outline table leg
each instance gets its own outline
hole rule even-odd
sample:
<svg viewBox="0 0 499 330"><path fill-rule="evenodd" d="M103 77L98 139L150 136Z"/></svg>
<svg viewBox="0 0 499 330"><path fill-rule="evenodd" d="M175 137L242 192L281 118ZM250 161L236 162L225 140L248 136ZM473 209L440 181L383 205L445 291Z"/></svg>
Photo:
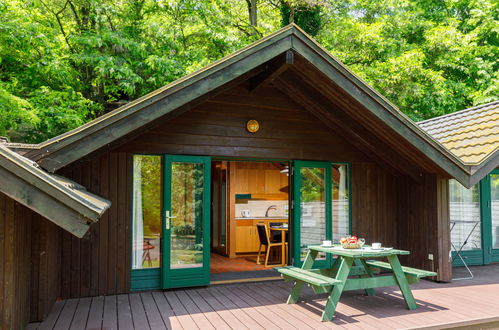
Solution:
<svg viewBox="0 0 499 330"><path fill-rule="evenodd" d="M353 262L353 258L347 257L341 257L341 262L335 279L342 281L333 286L329 294L324 311L322 315L322 321L330 321L332 318L335 312L337 304L341 296L344 286L352 267Z"/></svg>
<svg viewBox="0 0 499 330"><path fill-rule="evenodd" d="M300 296L302 288L303 290L304 282L302 281L295 281L294 285L288 298L287 303L288 304L296 303ZM318 253L318 251L313 250L309 250L305 259L302 265L302 269L311 269Z"/></svg>
<svg viewBox="0 0 499 330"><path fill-rule="evenodd" d="M390 264L395 277L403 295L409 310L413 310L417 308L417 305L413 296L412 292L408 283L397 255L392 255L387 257Z"/></svg>
<svg viewBox="0 0 499 330"><path fill-rule="evenodd" d="M361 278L372 277L373 277L373 274L369 267L364 259L356 259L355 262L356 265L360 266L362 265L363 266L366 273L367 274L360 275ZM367 296L375 296L375 291L373 288L364 289Z"/></svg>

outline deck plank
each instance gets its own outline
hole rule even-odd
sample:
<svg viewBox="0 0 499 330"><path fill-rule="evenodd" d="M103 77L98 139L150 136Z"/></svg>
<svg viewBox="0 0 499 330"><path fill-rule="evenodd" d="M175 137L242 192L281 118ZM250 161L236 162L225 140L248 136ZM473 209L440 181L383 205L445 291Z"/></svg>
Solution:
<svg viewBox="0 0 499 330"><path fill-rule="evenodd" d="M86 328L86 327L88 316L90 309L92 298L87 297L85 298L81 298L79 299L77 307L71 323L70 330L82 330Z"/></svg>
<svg viewBox="0 0 499 330"><path fill-rule="evenodd" d="M55 330L66 330L70 328L73 318L74 314L75 314L79 299L68 299L65 304L54 327Z"/></svg>
<svg viewBox="0 0 499 330"><path fill-rule="evenodd" d="M206 317L199 309L197 306L187 294L185 290L180 290L175 292L179 300L183 305L185 309L191 316L194 321L200 329L215 329L208 319Z"/></svg>
<svg viewBox="0 0 499 330"><path fill-rule="evenodd" d="M111 330L118 329L117 310L117 297L115 296L107 296L105 297L104 298L104 304L102 322L102 329L109 330Z"/></svg>
<svg viewBox="0 0 499 330"><path fill-rule="evenodd" d="M185 329L198 329L198 327L192 318L181 303L178 298L173 291L164 291L164 295L181 325Z"/></svg>
<svg viewBox="0 0 499 330"><path fill-rule="evenodd" d="M234 329L245 329L247 328L240 320L235 313L228 309L220 302L205 288L196 290L197 292L209 305L212 309L218 313L225 321L228 324Z"/></svg>
<svg viewBox="0 0 499 330"><path fill-rule="evenodd" d="M144 308L150 328L156 330L166 329L165 324L154 299L151 292L144 292L140 294L142 300Z"/></svg>
<svg viewBox="0 0 499 330"><path fill-rule="evenodd" d="M175 315L171 307L164 296L163 292L154 291L152 294L154 300L157 306L161 316L165 325L169 329L183 329L179 321Z"/></svg>
<svg viewBox="0 0 499 330"><path fill-rule="evenodd" d="M257 310L253 308L246 302L235 294L234 294L232 286L229 290L227 287L219 287L213 289L217 291L221 294L226 296L230 300L239 308L243 310L256 322L260 324L263 328L268 329L279 329L279 327L270 319L265 315L261 313Z"/></svg>
<svg viewBox="0 0 499 330"><path fill-rule="evenodd" d="M44 330L53 329L66 302L67 301L57 301L51 311L47 317L44 321L40 323L38 329Z"/></svg>
<svg viewBox="0 0 499 330"><path fill-rule="evenodd" d="M132 317L133 323L135 329L150 329L150 328L144 307L141 297L139 293L132 293L134 294L129 294L129 298Z"/></svg>
<svg viewBox="0 0 499 330"><path fill-rule="evenodd" d="M117 313L118 327L120 330L125 329L134 329L134 325L132 315L129 298L128 294L122 294L117 296Z"/></svg>
<svg viewBox="0 0 499 330"><path fill-rule="evenodd" d="M104 299L103 295L98 297L93 297L91 303L90 310L88 316L86 328L88 330L95 330L100 329L102 328L102 324L104 305Z"/></svg>
<svg viewBox="0 0 499 330"><path fill-rule="evenodd" d="M216 330L223 329L231 329L228 323L215 311L211 307L200 295L196 290L186 290L186 292L191 299L197 306L199 309L206 317Z"/></svg>
<svg viewBox="0 0 499 330"><path fill-rule="evenodd" d="M256 300L246 293L243 289L246 286L242 285L244 286L239 286L235 287L233 291L237 296L243 300L250 306L261 313L262 315L266 317L274 323L276 327L290 329L297 329L296 325L282 317L278 311L276 312L272 306L268 306Z"/></svg>

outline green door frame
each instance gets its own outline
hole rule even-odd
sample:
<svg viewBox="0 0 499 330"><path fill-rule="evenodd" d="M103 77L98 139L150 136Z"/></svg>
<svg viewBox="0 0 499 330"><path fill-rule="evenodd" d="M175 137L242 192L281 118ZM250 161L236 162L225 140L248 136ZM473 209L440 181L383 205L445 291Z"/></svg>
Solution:
<svg viewBox="0 0 499 330"><path fill-rule="evenodd" d="M208 285L210 280L210 215L211 167L211 158L207 156L193 156L171 155L165 155L163 169L164 173L163 190L163 204L162 249L161 284L162 288L168 288L198 286ZM170 269L170 259L171 231L170 226L167 226L166 212L171 211L172 177L172 162L203 164L203 195L198 197L202 198L202 213L201 217L202 225L202 232L196 231L196 238L202 238L203 246L203 263L201 267L174 269ZM197 236L202 235L202 237Z"/></svg>
<svg viewBox="0 0 499 330"><path fill-rule="evenodd" d="M332 218L332 177L331 172L332 162L304 161L296 160L292 162L292 197L293 213L292 234L292 249L294 265L298 267L302 265L303 261L301 258L301 211L301 202L300 185L302 178L300 170L302 168L321 168L325 169L325 185L326 227L326 240L332 240L332 226L331 222ZM314 266L316 268L326 268L331 266L332 260L328 253L325 260L319 260L315 261Z"/></svg>

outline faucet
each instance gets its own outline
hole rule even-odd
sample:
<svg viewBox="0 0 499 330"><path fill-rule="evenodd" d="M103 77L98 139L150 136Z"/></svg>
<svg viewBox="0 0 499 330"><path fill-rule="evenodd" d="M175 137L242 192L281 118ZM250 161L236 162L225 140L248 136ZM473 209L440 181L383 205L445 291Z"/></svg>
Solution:
<svg viewBox="0 0 499 330"><path fill-rule="evenodd" d="M269 211L273 209L273 210L277 210L277 206L275 205L270 205L267 209L266 214L265 212L265 217L269 217L268 216Z"/></svg>

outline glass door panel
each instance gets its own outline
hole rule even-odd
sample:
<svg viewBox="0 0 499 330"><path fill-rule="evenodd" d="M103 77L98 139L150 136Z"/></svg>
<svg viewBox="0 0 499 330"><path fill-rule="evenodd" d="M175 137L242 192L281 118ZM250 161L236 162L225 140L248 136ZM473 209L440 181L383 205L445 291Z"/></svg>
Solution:
<svg viewBox="0 0 499 330"><path fill-rule="evenodd" d="M165 239L163 244L165 260L163 267L163 287L167 288L198 285L207 285L209 281L209 233L210 199L210 162L208 157L174 156L165 156L164 221L164 235Z"/></svg>
<svg viewBox="0 0 499 330"><path fill-rule="evenodd" d="M331 202L331 167L330 163L318 162L294 161L294 168L293 186L294 192L294 221L293 232L295 245L294 246L294 258L295 264L300 265L306 255L308 245L321 245L324 240L331 240ZM329 263L325 255L319 255L316 261L316 266L327 266Z"/></svg>

